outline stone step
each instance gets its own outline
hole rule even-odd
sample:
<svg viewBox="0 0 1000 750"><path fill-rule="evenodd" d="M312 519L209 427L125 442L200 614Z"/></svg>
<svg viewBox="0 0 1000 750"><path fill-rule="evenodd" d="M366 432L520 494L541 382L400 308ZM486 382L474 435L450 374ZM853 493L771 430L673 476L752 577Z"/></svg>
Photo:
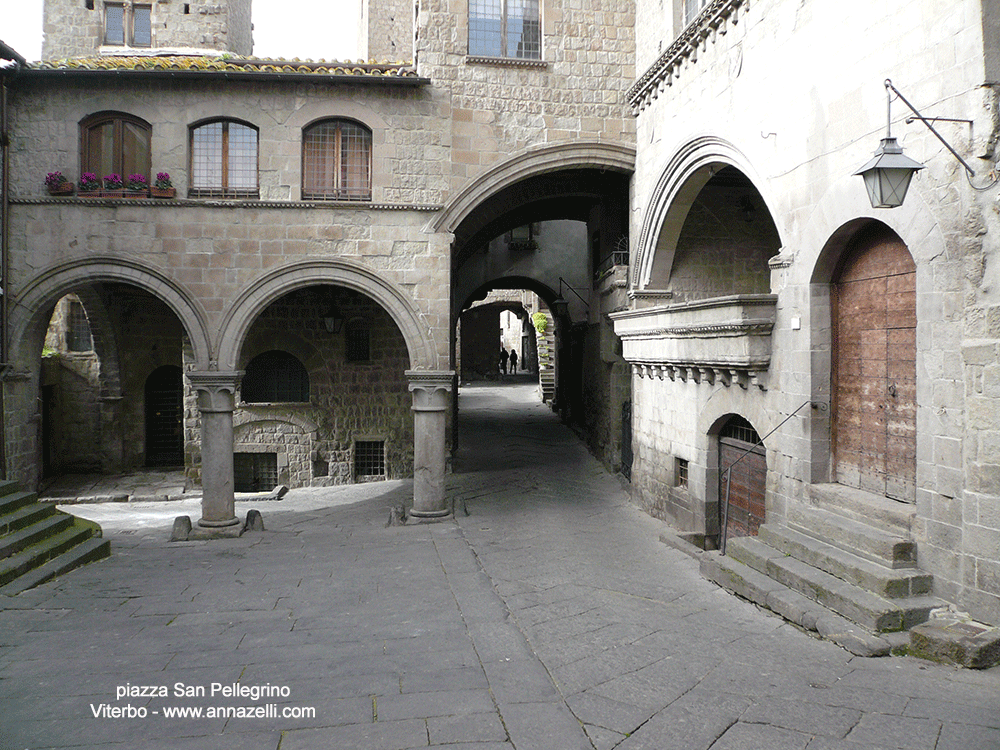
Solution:
<svg viewBox="0 0 1000 750"><path fill-rule="evenodd" d="M916 567L916 544L912 540L887 532L865 523L828 511L792 502L788 509L788 526L813 538L884 566L895 569Z"/></svg>
<svg viewBox="0 0 1000 750"><path fill-rule="evenodd" d="M901 653L906 647L908 636L900 633L885 633L876 635L825 608L754 569L730 557L714 552L705 552L700 557L701 574L721 587L770 610L805 629L816 632L822 637L839 645L855 655L867 657L886 656L892 653Z"/></svg>
<svg viewBox="0 0 1000 750"><path fill-rule="evenodd" d="M0 586L5 586L19 577L40 566L93 536L95 525L79 522L27 548L0 561Z"/></svg>
<svg viewBox="0 0 1000 750"><path fill-rule="evenodd" d="M916 508L913 504L905 503L859 489L835 483L809 485L808 490L810 500L814 506L877 527L908 539L912 531L912 525L916 517Z"/></svg>
<svg viewBox="0 0 1000 750"><path fill-rule="evenodd" d="M9 513L0 515L0 535L8 534L37 522L46 517L53 515L56 509L53 505L44 503L35 502L24 505Z"/></svg>
<svg viewBox="0 0 1000 750"><path fill-rule="evenodd" d="M16 480L0 480L0 497L16 492L21 491L21 486Z"/></svg>
<svg viewBox="0 0 1000 750"><path fill-rule="evenodd" d="M916 568L890 568L863 558L787 527L765 524L759 528L758 539L773 548L858 587L883 597L892 599L931 594L933 587L933 576Z"/></svg>
<svg viewBox="0 0 1000 750"><path fill-rule="evenodd" d="M16 489L0 493L0 515L5 515L14 511L37 500L37 493ZM8 485L13 483L5 482L0 482L0 484Z"/></svg>
<svg viewBox="0 0 1000 750"><path fill-rule="evenodd" d="M23 574L9 583L0 587L0 594L10 596L15 595L90 562L106 558L110 555L110 540L94 536L87 539L55 557Z"/></svg>
<svg viewBox="0 0 1000 750"><path fill-rule="evenodd" d="M902 631L926 620L933 608L941 606L945 603L931 596L920 596L891 600L869 592L786 554L753 537L741 537L729 541L727 545L728 555L779 583L874 633Z"/></svg>
<svg viewBox="0 0 1000 750"><path fill-rule="evenodd" d="M0 537L0 559L5 559L37 543L62 531L73 524L73 517L64 513L50 513L49 515L26 527Z"/></svg>

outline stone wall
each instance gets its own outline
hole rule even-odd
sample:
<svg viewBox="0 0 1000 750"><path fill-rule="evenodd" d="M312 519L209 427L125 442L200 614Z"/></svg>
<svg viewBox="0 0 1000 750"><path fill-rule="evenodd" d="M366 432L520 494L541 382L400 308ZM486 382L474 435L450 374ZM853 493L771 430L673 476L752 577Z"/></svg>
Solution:
<svg viewBox="0 0 1000 750"><path fill-rule="evenodd" d="M149 49L209 50L247 56L252 53L251 22L251 0L161 0L138 2L134 0L118 0L126 6L126 19L132 5L151 5L152 47L138 48L140 53ZM96 55L100 52L118 53L131 48L104 45L104 0L93 0L89 8L85 0L44 0L43 39L42 58L47 60Z"/></svg>
<svg viewBox="0 0 1000 750"><path fill-rule="evenodd" d="M402 61L413 62L414 14L416 4L415 0L363 0L360 35L362 59L378 61Z"/></svg>
<svg viewBox="0 0 1000 750"><path fill-rule="evenodd" d="M911 113L898 101L893 104L893 129L909 155L928 165L913 184L903 207L887 211L870 208L855 170L870 157L885 129L886 93L881 82L887 75L926 116L973 118L974 125L946 125L941 133L987 173L994 160L996 95L985 83L981 12L993 5L967 0L945 7L935 4L798 3L775 0L762 3L725 2L736 10L722 29L712 29L680 58L658 85L654 69L649 90L635 100L640 151L633 189L634 283L645 285L650 256L663 250L656 244L658 227L669 222L669 197L700 164L734 165L755 185L776 227L782 253L771 260L770 291L779 296L766 389L740 391L717 383L690 384L635 378L639 484L646 505L670 497L669 459L679 455L703 464L709 482L712 475L709 435L718 412L728 410L746 417L762 435L805 401L830 402L831 334L829 288L847 236L864 221L881 220L903 239L917 264L917 475L915 536L919 544L921 566L935 574L937 593L990 622L1000 622L1000 521L996 513L1000 458L993 428L999 395L992 386L997 354L995 271L989 263L1000 226L989 195L970 188L957 163L921 124L902 122ZM807 485L831 481L830 412L807 407L768 440L768 515L780 522L789 503L808 502ZM669 27L637 26L643 59L652 58ZM692 486L691 514L675 513L684 526L717 488ZM681 247L671 263L681 284L686 251ZM664 413L656 404L670 401L684 414ZM644 236L643 227L662 207L663 215ZM662 281L672 269L665 266L652 275ZM673 392L698 390L698 398ZM843 21L864 17L863 25Z"/></svg>
<svg viewBox="0 0 1000 750"><path fill-rule="evenodd" d="M623 94L634 78L634 8L611 0L597 0L583 4L560 0L542 3L542 63L468 59L468 5L464 2L429 0L420 3L415 54L419 73L433 79L440 114L449 124L451 182L456 188L494 164L529 147L549 143L584 140L632 143L633 123L626 116Z"/></svg>

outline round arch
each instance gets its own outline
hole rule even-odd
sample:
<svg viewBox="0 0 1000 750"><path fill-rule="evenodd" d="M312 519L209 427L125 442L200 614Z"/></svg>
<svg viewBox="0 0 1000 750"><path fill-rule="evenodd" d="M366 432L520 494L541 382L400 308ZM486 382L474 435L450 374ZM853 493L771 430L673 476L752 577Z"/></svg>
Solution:
<svg viewBox="0 0 1000 750"><path fill-rule="evenodd" d="M773 201L763 187L766 183L758 174L742 151L728 141L717 136L703 135L683 143L668 161L650 196L639 234L634 246L630 283L633 288L646 288L653 284L664 286L669 277L678 238L690 208L701 190L718 169L727 166L735 167L752 183L764 202L770 215L774 218ZM785 244L778 228L780 245Z"/></svg>
<svg viewBox="0 0 1000 750"><path fill-rule="evenodd" d="M176 283L160 272L124 258L105 256L91 257L86 259L67 262L42 271L29 281L17 295L10 309L10 341L26 341L29 332L36 332L49 324L44 314L60 297L77 287L103 281L115 281L135 286L162 300L178 317L190 341L195 361L199 369L208 369L211 358L211 345L205 313L200 304Z"/></svg>
<svg viewBox="0 0 1000 750"><path fill-rule="evenodd" d="M549 306L559 299L559 295L547 285L527 277L517 276L509 276L492 280L482 285L469 295L467 299L457 306L457 314L459 314L470 306L473 302L484 299L492 291L499 289L523 289L533 292Z"/></svg>
<svg viewBox="0 0 1000 750"><path fill-rule="evenodd" d="M437 348L430 327L421 320L421 313L401 290L369 269L338 259L300 261L275 269L261 279L237 298L220 324L218 358L220 370L235 370L242 344L255 319L267 306L282 296L297 289L316 284L333 284L354 290L371 298L389 314L399 329L406 343L412 369L435 370L438 364Z"/></svg>
<svg viewBox="0 0 1000 750"><path fill-rule="evenodd" d="M603 142L574 142L553 145L549 144L528 148L494 166L464 187L433 220L430 226L431 232L454 233L461 223L488 197L528 177L566 169L583 168L629 172L634 171L636 154L635 147L623 144Z"/></svg>

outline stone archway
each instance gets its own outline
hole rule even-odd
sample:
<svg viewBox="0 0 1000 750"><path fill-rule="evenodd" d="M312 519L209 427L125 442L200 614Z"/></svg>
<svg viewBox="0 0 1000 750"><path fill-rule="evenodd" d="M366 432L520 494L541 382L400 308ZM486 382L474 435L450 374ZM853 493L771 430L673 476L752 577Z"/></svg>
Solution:
<svg viewBox="0 0 1000 750"><path fill-rule="evenodd" d="M690 140L679 147L665 167L650 196L649 203L645 210L640 232L633 245L630 279L633 288L641 290L657 290L665 288L670 279L677 243L694 202L703 189L716 174L729 166L741 172L753 186L770 217L778 216L771 208L772 202L762 187L765 183L759 177L746 156L734 145L719 137L706 135ZM782 243L780 229L776 227L779 247Z"/></svg>

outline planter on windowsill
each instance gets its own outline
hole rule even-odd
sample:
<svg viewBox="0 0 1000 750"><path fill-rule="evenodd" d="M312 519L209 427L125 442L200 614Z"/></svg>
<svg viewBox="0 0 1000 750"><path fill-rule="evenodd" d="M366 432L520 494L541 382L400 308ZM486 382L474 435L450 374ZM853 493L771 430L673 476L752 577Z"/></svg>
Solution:
<svg viewBox="0 0 1000 750"><path fill-rule="evenodd" d="M149 192L148 188L138 190L132 189L125 189L123 192L125 198L149 198Z"/></svg>
<svg viewBox="0 0 1000 750"><path fill-rule="evenodd" d="M159 188L154 186L150 188L150 195L155 198L174 198L176 194L176 188L172 187L168 188Z"/></svg>
<svg viewBox="0 0 1000 750"><path fill-rule="evenodd" d="M50 195L55 196L67 196L73 194L75 187L73 183L69 182L65 182L53 187L49 187L47 188Z"/></svg>

